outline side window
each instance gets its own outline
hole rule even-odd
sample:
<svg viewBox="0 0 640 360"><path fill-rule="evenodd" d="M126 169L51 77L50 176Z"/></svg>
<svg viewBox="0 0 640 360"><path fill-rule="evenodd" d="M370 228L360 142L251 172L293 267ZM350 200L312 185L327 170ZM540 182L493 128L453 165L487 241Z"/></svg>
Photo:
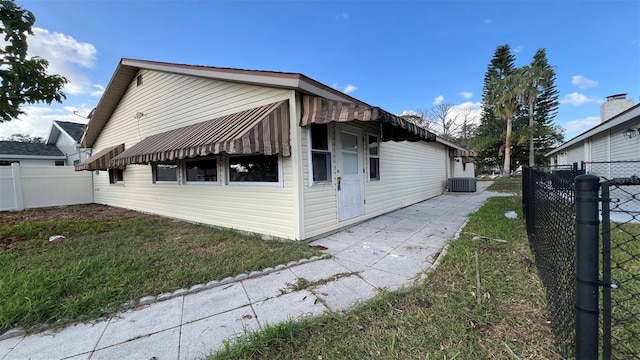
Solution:
<svg viewBox="0 0 640 360"><path fill-rule="evenodd" d="M161 182L170 182L177 183L178 177L178 165L175 163L154 163L152 166L153 179L154 183Z"/></svg>
<svg viewBox="0 0 640 360"><path fill-rule="evenodd" d="M279 166L278 155L272 155L268 156L262 155L250 155L248 156L233 156L229 157L229 166L228 171L230 183L239 182L266 183L279 183Z"/></svg>
<svg viewBox="0 0 640 360"><path fill-rule="evenodd" d="M187 183L192 182L218 182L218 177L217 158L209 158L207 159L203 159L185 160L185 179Z"/></svg>
<svg viewBox="0 0 640 360"><path fill-rule="evenodd" d="M330 147L328 126L325 124L310 124L311 154L311 173L313 183L331 183L332 179L331 172L332 168L331 163L331 152Z"/></svg>
<svg viewBox="0 0 640 360"><path fill-rule="evenodd" d="M123 181L123 170L119 169L109 169L108 171L110 184L115 184L122 183Z"/></svg>
<svg viewBox="0 0 640 360"><path fill-rule="evenodd" d="M65 161L63 160L56 160L54 164L56 166L65 166Z"/></svg>
<svg viewBox="0 0 640 360"><path fill-rule="evenodd" d="M369 180L380 180L380 165L379 142L379 137L375 135L368 135L368 146L369 168Z"/></svg>

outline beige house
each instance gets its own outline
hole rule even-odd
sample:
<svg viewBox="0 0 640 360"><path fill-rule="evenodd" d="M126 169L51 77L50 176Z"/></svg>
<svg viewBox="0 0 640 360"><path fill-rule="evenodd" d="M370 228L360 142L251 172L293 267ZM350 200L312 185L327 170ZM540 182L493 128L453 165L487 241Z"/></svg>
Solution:
<svg viewBox="0 0 640 360"><path fill-rule="evenodd" d="M305 240L441 194L452 171L453 157L465 156L464 149L436 138L434 134L384 110L369 105L301 74L196 66L127 59L122 59L88 124L81 146L93 148L93 156L77 166L76 170L94 171L94 202L287 239Z"/></svg>

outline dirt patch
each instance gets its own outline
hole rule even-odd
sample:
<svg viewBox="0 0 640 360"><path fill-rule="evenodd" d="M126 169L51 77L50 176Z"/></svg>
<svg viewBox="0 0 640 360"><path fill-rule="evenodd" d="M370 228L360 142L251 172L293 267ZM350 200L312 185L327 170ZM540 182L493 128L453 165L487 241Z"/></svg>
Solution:
<svg viewBox="0 0 640 360"><path fill-rule="evenodd" d="M59 219L60 220L66 220L70 219L75 220L83 219L88 220L96 219L108 221L113 221L121 219L125 217L131 217L142 216L141 213L131 210L95 204L82 205L36 209L30 209L25 211L0 213L0 223L5 222L14 222L33 221Z"/></svg>
<svg viewBox="0 0 640 360"><path fill-rule="evenodd" d="M0 252L3 252L11 250L12 248L16 247L25 242L26 241L20 238L21 237L13 236L1 236L0 234Z"/></svg>

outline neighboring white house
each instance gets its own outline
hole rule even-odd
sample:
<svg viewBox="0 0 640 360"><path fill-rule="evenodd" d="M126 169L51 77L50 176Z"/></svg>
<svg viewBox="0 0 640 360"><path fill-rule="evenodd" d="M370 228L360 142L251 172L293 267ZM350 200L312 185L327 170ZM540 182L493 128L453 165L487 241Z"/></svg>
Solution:
<svg viewBox="0 0 640 360"><path fill-rule="evenodd" d="M78 123L59 121L53 121L49 134L45 143L32 143L9 141L0 141L0 166L9 166L14 163L18 163L21 166L72 166L88 158L88 152L84 149L80 148L79 142L84 132L86 125Z"/></svg>
<svg viewBox="0 0 640 360"><path fill-rule="evenodd" d="M93 148L93 156L77 166L75 170L91 170L94 174L94 202L287 239L305 240L441 194L453 169L452 150L464 150L435 138L434 134L384 110L374 107L301 74L196 66L127 59L122 59L92 116L82 140L82 147Z"/></svg>
<svg viewBox="0 0 640 360"><path fill-rule="evenodd" d="M80 123L61 121L55 120L52 124L49 134L45 143L51 145L55 145L66 157L66 165L70 166L75 165L85 160L89 157L89 150L80 147L80 141L87 125Z"/></svg>
<svg viewBox="0 0 640 360"><path fill-rule="evenodd" d="M608 178L634 176L640 175L640 104L634 106L633 99L627 99L625 94L618 94L607 97L607 101L601 106L601 123L566 142L552 151L546 154L552 165L565 165L569 164L587 162L587 172L594 173ZM619 164L615 167L615 162L626 162L626 164Z"/></svg>

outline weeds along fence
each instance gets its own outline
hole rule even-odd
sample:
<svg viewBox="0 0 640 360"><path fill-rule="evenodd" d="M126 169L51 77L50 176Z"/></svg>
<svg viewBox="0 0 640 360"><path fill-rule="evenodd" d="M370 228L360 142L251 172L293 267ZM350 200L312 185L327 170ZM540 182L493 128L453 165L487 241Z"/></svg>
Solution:
<svg viewBox="0 0 640 360"><path fill-rule="evenodd" d="M593 359L640 359L640 161L594 162L583 163L579 172L573 165L573 179L557 173L554 168L525 168L523 174L523 204L530 245L535 256L537 269L547 293L549 315L558 347L564 358ZM578 176L581 171L587 174Z"/></svg>

